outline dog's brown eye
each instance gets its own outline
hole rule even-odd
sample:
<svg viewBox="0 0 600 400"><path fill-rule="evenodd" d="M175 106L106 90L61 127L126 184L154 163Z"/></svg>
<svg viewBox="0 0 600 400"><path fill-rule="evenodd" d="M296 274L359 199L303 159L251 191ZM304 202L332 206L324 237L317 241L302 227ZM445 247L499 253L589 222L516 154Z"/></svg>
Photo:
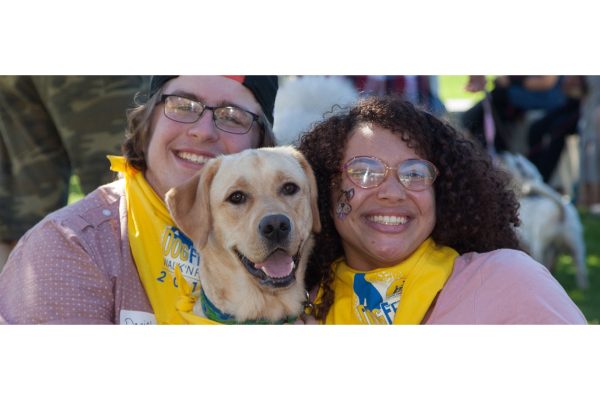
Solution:
<svg viewBox="0 0 600 400"><path fill-rule="evenodd" d="M294 183L289 182L289 183L284 184L281 190L283 194L288 196L297 193L299 190L299 186Z"/></svg>
<svg viewBox="0 0 600 400"><path fill-rule="evenodd" d="M240 191L237 191L233 193L228 197L228 201L233 204L240 204L244 203L247 199L247 198L246 194Z"/></svg>

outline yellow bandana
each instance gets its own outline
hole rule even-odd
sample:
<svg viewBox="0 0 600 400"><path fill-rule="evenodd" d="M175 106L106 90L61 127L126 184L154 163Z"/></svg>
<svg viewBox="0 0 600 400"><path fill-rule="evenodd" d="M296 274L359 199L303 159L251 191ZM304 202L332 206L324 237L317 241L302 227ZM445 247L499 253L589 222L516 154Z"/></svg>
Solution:
<svg viewBox="0 0 600 400"><path fill-rule="evenodd" d="M459 254L450 247L437 246L432 239L428 239L413 252L410 257L399 264L386 268L380 268L365 272L351 269L342 258L332 264L336 275L334 283L335 298L326 320L326 324L420 324L438 293L443 287L452 272L455 259Z"/></svg>
<svg viewBox="0 0 600 400"><path fill-rule="evenodd" d="M163 201L150 186L140 171L129 165L122 156L108 156L111 163L111 170L122 173L125 179L127 206L129 240L132 253L140 278L155 314L156 320L160 324L213 323L208 319L199 317L191 313L195 299L191 294L199 290L198 276L200 256L189 238L176 227Z"/></svg>

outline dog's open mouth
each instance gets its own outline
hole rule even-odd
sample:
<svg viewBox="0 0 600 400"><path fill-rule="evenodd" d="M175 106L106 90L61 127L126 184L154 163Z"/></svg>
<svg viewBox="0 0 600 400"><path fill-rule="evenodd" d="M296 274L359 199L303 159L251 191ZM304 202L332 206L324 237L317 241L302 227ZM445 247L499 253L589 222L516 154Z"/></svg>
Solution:
<svg viewBox="0 0 600 400"><path fill-rule="evenodd" d="M235 252L242 263L249 272L258 279L261 284L274 287L281 288L290 286L295 280L295 274L298 264L300 258L299 254L292 256L288 255L284 250L279 249L270 254L264 261L255 263L242 254L236 248Z"/></svg>

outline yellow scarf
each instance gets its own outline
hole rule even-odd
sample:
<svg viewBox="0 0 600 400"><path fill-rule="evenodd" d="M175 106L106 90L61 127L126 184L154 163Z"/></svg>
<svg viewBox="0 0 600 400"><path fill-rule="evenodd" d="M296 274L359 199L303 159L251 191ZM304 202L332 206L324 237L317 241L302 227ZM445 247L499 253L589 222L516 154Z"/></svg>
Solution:
<svg viewBox="0 0 600 400"><path fill-rule="evenodd" d="M122 156L108 156L111 163L111 170L122 173L124 177L127 203L128 233L131 250L142 283L154 311L158 324L214 323L208 319L196 316L191 313L196 298L192 294L199 290L198 276L200 256L189 238L176 227L163 201L150 186L140 171L129 165Z"/></svg>
<svg viewBox="0 0 600 400"><path fill-rule="evenodd" d="M454 263L458 253L451 248L436 245L432 239L428 239L413 252L410 257L399 264L386 268L380 268L365 272L351 269L342 258L332 264L336 275L334 283L334 302L326 318L326 324L420 324L438 293L443 287L452 272Z"/></svg>

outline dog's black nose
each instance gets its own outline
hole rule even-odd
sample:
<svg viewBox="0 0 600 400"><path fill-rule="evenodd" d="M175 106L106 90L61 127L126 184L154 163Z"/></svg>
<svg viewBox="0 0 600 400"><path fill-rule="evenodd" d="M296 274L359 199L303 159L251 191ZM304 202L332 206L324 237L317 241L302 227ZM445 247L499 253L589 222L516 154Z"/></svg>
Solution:
<svg viewBox="0 0 600 400"><path fill-rule="evenodd" d="M259 224L259 231L261 235L270 241L277 243L281 243L283 241L288 238L290 232L291 226L290 220L287 216L280 214L275 214L264 217Z"/></svg>

